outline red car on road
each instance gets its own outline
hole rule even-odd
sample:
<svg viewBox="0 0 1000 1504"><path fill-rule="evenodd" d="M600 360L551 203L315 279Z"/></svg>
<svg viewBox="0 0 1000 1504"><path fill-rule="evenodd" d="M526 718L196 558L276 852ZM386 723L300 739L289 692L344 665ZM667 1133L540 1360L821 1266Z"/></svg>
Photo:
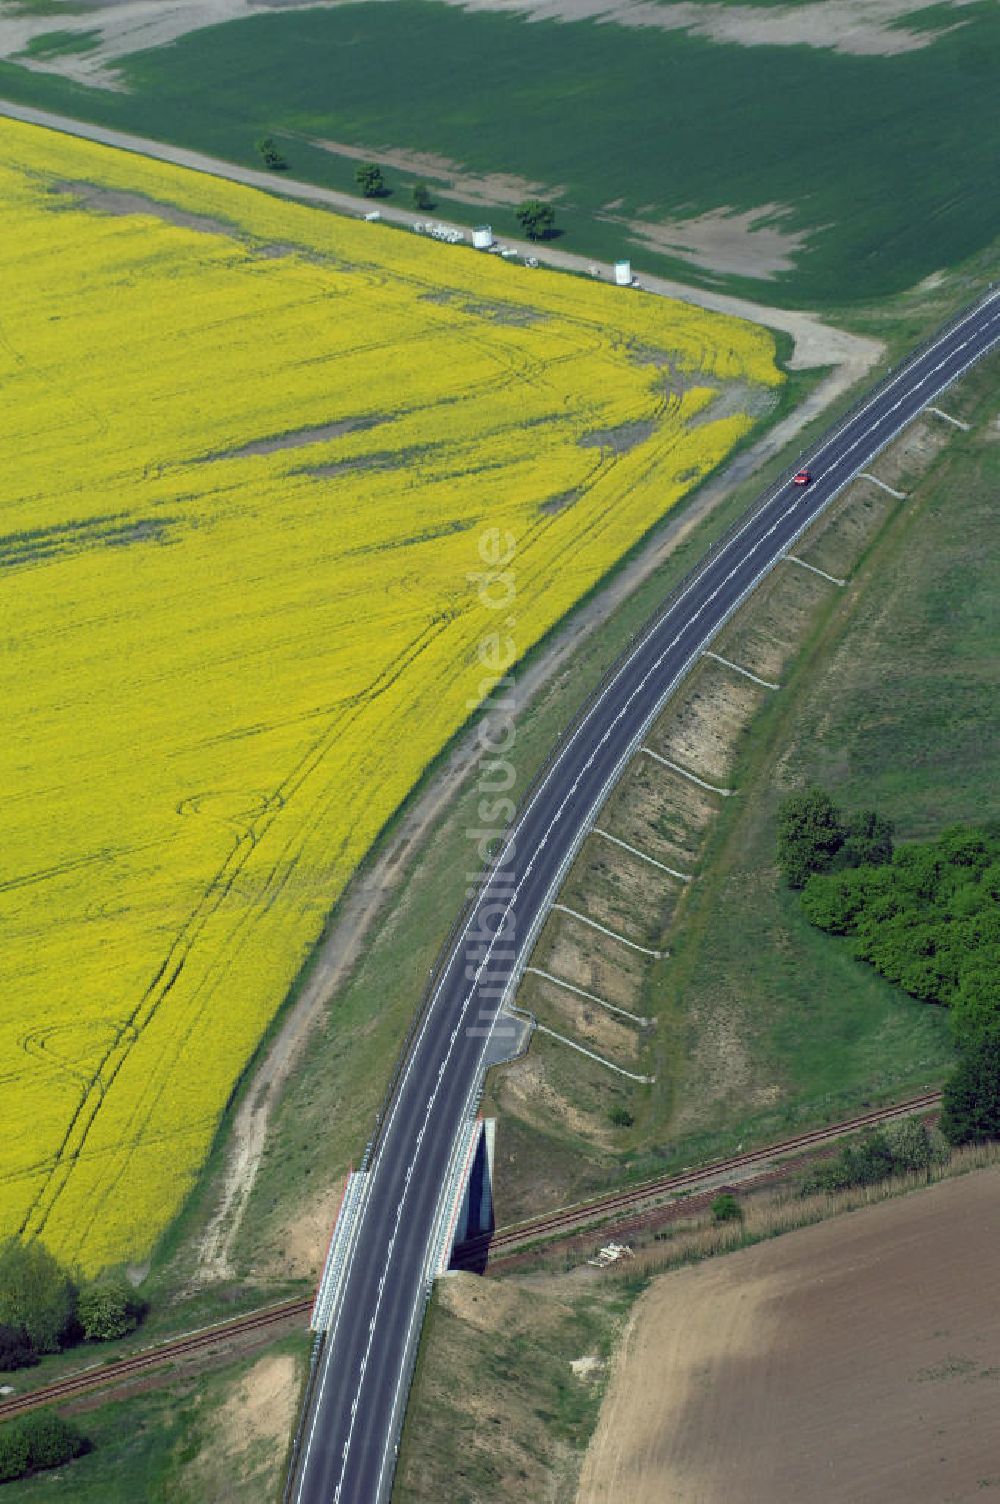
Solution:
<svg viewBox="0 0 1000 1504"><path fill-rule="evenodd" d="M814 478L808 469L802 469L793 476L793 484L800 486L808 486Z"/></svg>

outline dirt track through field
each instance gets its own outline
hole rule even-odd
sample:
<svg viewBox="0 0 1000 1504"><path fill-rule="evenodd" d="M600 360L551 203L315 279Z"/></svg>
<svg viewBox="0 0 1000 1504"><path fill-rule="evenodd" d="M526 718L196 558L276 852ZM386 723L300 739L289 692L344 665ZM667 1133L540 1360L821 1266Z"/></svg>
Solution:
<svg viewBox="0 0 1000 1504"><path fill-rule="evenodd" d="M1000 1169L987 1169L657 1279L636 1306L584 1467L577 1504L675 1504L949 1504L1000 1497L997 1410L1000 1403L1000 1264L994 1256L1000 1231Z"/></svg>
<svg viewBox="0 0 1000 1504"><path fill-rule="evenodd" d="M195 1259L194 1286L232 1275L232 1251L264 1151L272 1109L299 1061L309 1033L363 952L371 928L405 878L413 854L475 766L482 749L475 731L461 738L425 790L411 804L390 841L346 893L305 984L253 1076L253 1083L235 1114L215 1212L203 1234ZM833 367L796 409L737 456L719 475L700 487L678 516L668 518L617 572L563 627L558 627L517 683L518 706L524 708L566 663L575 649L660 567L682 541L740 484L793 440L796 434L866 375L883 353L881 344L829 326L810 314L767 307L656 278L645 278L649 292L690 302L788 332L794 340L791 368ZM369 200L251 170L190 151L0 100L0 115L55 129L346 213L359 214L370 208ZM323 1257L332 1207L336 1206L339 1186L324 1186L304 1212L305 1234L293 1273L314 1275ZM592 265L588 259L552 248L523 245L520 253L534 252L550 266L578 272ZM420 216L385 207L383 218L406 226ZM603 267L604 279L611 280L611 267ZM519 267L511 275L531 275Z"/></svg>

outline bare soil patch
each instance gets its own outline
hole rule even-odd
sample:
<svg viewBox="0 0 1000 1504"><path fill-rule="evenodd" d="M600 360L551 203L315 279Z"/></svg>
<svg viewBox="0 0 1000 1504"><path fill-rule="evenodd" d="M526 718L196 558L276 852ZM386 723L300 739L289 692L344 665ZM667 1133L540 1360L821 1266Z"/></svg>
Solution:
<svg viewBox="0 0 1000 1504"><path fill-rule="evenodd" d="M559 896L559 901L634 942L656 950L661 947L663 930L668 923L680 893L680 883L596 833L587 837ZM566 915L569 926L579 922Z"/></svg>
<svg viewBox="0 0 1000 1504"><path fill-rule="evenodd" d="M556 912L547 921L532 959L533 964L616 1005L635 1010L641 992L644 974L643 957L612 939L581 925L569 916Z"/></svg>
<svg viewBox="0 0 1000 1504"><path fill-rule="evenodd" d="M640 219L627 221L633 242L688 262L700 268L725 275L737 275L769 280L794 268L796 255L806 246L813 231L794 231L782 227L780 221L793 212L788 206L769 204L741 212L729 207L721 208L690 218L651 222Z"/></svg>
<svg viewBox="0 0 1000 1504"><path fill-rule="evenodd" d="M988 1168L716 1260L659 1277L637 1304L583 1469L577 1504L627 1498L631 1504L742 1504L798 1504L804 1499L842 1504L937 1504L988 1497L1000 1489L995 1446L995 1420L1000 1374L1000 1266L993 1255L1000 1229L1000 1171Z"/></svg>
<svg viewBox="0 0 1000 1504"><path fill-rule="evenodd" d="M809 46L857 56L896 55L927 47L948 29L905 25L906 19L936 7L940 0L815 0L806 4L747 5L650 0L449 0L461 8L523 14L531 20L586 21L643 29L678 30L741 46ZM90 0L79 12L7 11L0 17L0 57L105 89L121 88L117 63L137 51L166 46L193 31L258 14L263 9L317 9L317 0L288 4L283 0ZM394 147L348 147L320 139L315 143L342 154L377 155L394 166L448 184L440 193L484 204L515 203L527 196L555 197L565 190L505 174L472 175L446 157ZM26 49L55 30L88 38L87 51L57 51L41 60L23 56ZM956 13L978 0L949 0Z"/></svg>
<svg viewBox="0 0 1000 1504"><path fill-rule="evenodd" d="M647 743L654 751L712 783L725 786L734 766L738 744L755 712L771 692L735 675L733 671L711 660L703 660L689 676L676 699L672 701L647 738Z"/></svg>
<svg viewBox="0 0 1000 1504"><path fill-rule="evenodd" d="M280 1487L289 1437L293 1429L300 1391L300 1369L293 1355L273 1353L262 1356L234 1387L211 1421L210 1443L190 1466L190 1484L205 1504L235 1497L267 1498Z"/></svg>
<svg viewBox="0 0 1000 1504"><path fill-rule="evenodd" d="M235 227L222 220L189 212L169 203L151 198L139 193L106 188L84 182L67 181L52 185L51 192L57 195L71 197L75 203L97 212L115 216L145 215L160 219L172 225L200 232L234 237Z"/></svg>
<svg viewBox="0 0 1000 1504"><path fill-rule="evenodd" d="M532 1012L540 1022L627 1069L639 1070L635 1063L639 1054L641 1035L638 1027L585 999L580 998L534 974L528 974L519 992L518 1003Z"/></svg>
<svg viewBox="0 0 1000 1504"><path fill-rule="evenodd" d="M239 459L255 455L264 455L323 442L356 432L365 431L389 420L385 415L364 415L256 440L239 448L207 457L212 459L223 458Z"/></svg>
<svg viewBox="0 0 1000 1504"><path fill-rule="evenodd" d="M717 646L721 654L770 682L780 683L785 670L800 648L821 605L828 601L835 586L793 563L782 563L758 587L751 599L737 614L720 637Z"/></svg>
<svg viewBox="0 0 1000 1504"><path fill-rule="evenodd" d="M850 486L833 509L825 515L805 537L795 551L800 557L838 578L848 578L898 502L885 492L863 480Z"/></svg>
<svg viewBox="0 0 1000 1504"><path fill-rule="evenodd" d="M956 432L951 424L933 415L925 414L910 425L888 450L877 457L872 466L872 473L895 488L905 490L919 479ZM947 411L948 393L943 400Z"/></svg>
<svg viewBox="0 0 1000 1504"><path fill-rule="evenodd" d="M565 188L534 181L509 173L476 174L468 171L462 164L437 154L384 145L355 145L317 138L311 143L333 154L364 162L376 160L404 172L410 172L433 183L435 192L442 197L484 207L517 205L528 198L541 197L548 201L556 200L565 194Z"/></svg>
<svg viewBox="0 0 1000 1504"><path fill-rule="evenodd" d="M492 1089L495 1100L508 1112L524 1121L558 1128L561 1132L575 1135L585 1134L589 1142L609 1144L611 1136L607 1123L589 1107L583 1109L577 1102L579 1078L584 1070L599 1073L610 1082L614 1074L578 1054L570 1067L578 1072L571 1082L572 1090L567 1092L563 1073L570 1057L576 1054L554 1040L536 1034L530 1056L498 1069L494 1074ZM546 1197L560 1197L564 1189L556 1179L546 1188L543 1174L532 1188L532 1205L546 1205ZM550 1199L548 1204L560 1204Z"/></svg>
<svg viewBox="0 0 1000 1504"><path fill-rule="evenodd" d="M581 447L596 447L609 454L617 456L627 453L651 437L656 428L655 420L638 420L621 424L616 427L592 432L581 437L579 443Z"/></svg>
<svg viewBox="0 0 1000 1504"><path fill-rule="evenodd" d="M676 870L690 872L698 863L712 820L722 806L722 798L672 772L644 754L638 754L600 813L601 827Z"/></svg>

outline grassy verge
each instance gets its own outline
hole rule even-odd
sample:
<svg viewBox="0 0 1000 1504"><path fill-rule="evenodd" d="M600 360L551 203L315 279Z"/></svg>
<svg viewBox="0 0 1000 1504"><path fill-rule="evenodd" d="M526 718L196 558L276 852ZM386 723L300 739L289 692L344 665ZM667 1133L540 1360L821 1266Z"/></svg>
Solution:
<svg viewBox="0 0 1000 1504"><path fill-rule="evenodd" d="M878 806L895 821L900 839L923 837L952 822L982 819L998 812L996 680L1000 638L993 602L999 551L991 514L1000 470L995 429L995 358L944 399L947 408L975 425L969 434L956 431L922 475L886 470L911 498L888 514L881 531L856 509L846 518L865 551L846 591L827 585L796 655L782 672L782 690L766 700L741 738L733 782L739 796L725 801L713 825L696 881L683 895L670 936L671 957L651 967L634 1009L659 1021L653 1037L656 1085L626 1089L632 1127L609 1131L607 1110L624 1092L619 1079L544 1041L522 1065L492 1078L492 1100L500 1105L497 1188L499 1221L530 1215L548 1205L598 1193L624 1176L647 1177L784 1135L799 1125L835 1120L871 1104L903 1096L942 1078L952 1058L946 1017L888 985L852 957L848 948L813 929L778 878L774 863L776 811L785 791L818 780L845 806ZM803 551L836 562L836 539L821 528ZM544 1076L544 1090L530 1097L532 1069ZM764 622L779 596L764 597Z"/></svg>
<svg viewBox="0 0 1000 1504"><path fill-rule="evenodd" d="M210 1371L190 1373L134 1396L78 1407L72 1418L91 1443L91 1451L64 1468L5 1486L4 1501L36 1504L71 1498L75 1504L205 1504L209 1500L239 1499L250 1504L274 1504L283 1482L288 1437L308 1363L308 1341L302 1334L277 1339L265 1351Z"/></svg>
<svg viewBox="0 0 1000 1504"><path fill-rule="evenodd" d="M1000 1164L1000 1143L985 1143L956 1149L945 1163L932 1165L928 1170L896 1175L871 1185L804 1196L789 1192L752 1197L746 1205L743 1219L717 1223L707 1216L667 1228L636 1248L634 1259L616 1266L608 1279L638 1293L653 1275L747 1247L784 1234L966 1174Z"/></svg>
<svg viewBox="0 0 1000 1504"><path fill-rule="evenodd" d="M592 1286L584 1300L576 1288L539 1290L454 1274L438 1284L425 1326L412 1397L407 1412L393 1497L395 1504L447 1499L449 1504L535 1500L572 1501L582 1453L597 1418L610 1352L633 1292Z"/></svg>

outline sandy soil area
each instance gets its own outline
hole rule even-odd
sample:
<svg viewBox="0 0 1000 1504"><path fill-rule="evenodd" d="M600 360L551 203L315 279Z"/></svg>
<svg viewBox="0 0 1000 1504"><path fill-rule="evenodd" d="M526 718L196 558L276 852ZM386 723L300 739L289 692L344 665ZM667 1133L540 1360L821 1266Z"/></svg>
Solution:
<svg viewBox="0 0 1000 1504"><path fill-rule="evenodd" d="M528 15L530 20L582 21L659 30L679 30L740 46L811 46L853 55L893 55L929 46L943 31L903 25L905 19L939 5L939 0L815 0L805 4L745 5L689 0L567 0L446 0L468 11L490 10ZM24 66L60 74L92 86L120 88L116 65L124 58L143 49L166 46L193 31L270 10L332 8L327 0L196 0L87 0L64 13L47 7L36 13L5 4L0 11L0 58L15 58ZM93 41L90 50L27 60L22 54L34 40L57 31L84 34ZM983 0L943 0L957 10Z"/></svg>
<svg viewBox="0 0 1000 1504"><path fill-rule="evenodd" d="M655 222L639 220L627 222L633 243L676 257L698 267L714 272L771 280L780 273L794 268L796 255L818 229L794 232L780 227L779 221L794 211L786 206L768 204L743 212L728 208L714 210L696 217Z"/></svg>
<svg viewBox="0 0 1000 1504"><path fill-rule="evenodd" d="M988 1168L695 1267L659 1276L634 1310L583 1471L577 1504L671 1504L802 1504L949 1504L1000 1497L996 1418L1000 1386L1000 1265L994 1255L1000 1230L1000 1170Z"/></svg>

